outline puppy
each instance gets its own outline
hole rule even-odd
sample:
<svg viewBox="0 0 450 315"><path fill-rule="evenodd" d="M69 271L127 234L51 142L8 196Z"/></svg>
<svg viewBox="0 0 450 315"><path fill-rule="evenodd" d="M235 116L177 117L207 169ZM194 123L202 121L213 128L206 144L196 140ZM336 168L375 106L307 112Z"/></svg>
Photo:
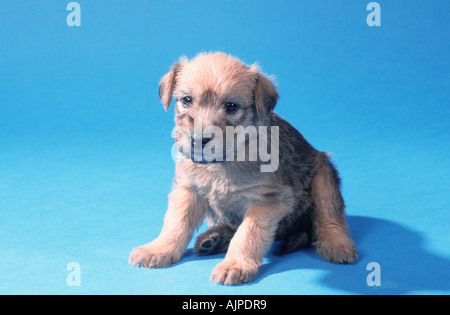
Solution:
<svg viewBox="0 0 450 315"><path fill-rule="evenodd" d="M247 66L235 58L222 53L204 53L191 60L181 58L160 81L159 96L167 112L173 96L175 100L175 146L179 153L173 190L169 196L168 208L161 233L156 240L133 250L129 259L131 264L148 268L167 267L181 259L194 232L206 217L210 229L198 237L193 250L199 255L204 255L226 252L225 259L214 268L210 279L218 284L235 285L252 280L274 240L282 240L281 252L287 253L311 246L326 260L337 263L353 263L357 258L357 251L349 234L345 218L345 206L340 190L340 179L337 171L326 154L313 148L294 127L273 112L279 96L273 83L255 65ZM219 142L207 150L208 145L222 137L228 140ZM260 149L270 147L270 162L266 151Z"/></svg>

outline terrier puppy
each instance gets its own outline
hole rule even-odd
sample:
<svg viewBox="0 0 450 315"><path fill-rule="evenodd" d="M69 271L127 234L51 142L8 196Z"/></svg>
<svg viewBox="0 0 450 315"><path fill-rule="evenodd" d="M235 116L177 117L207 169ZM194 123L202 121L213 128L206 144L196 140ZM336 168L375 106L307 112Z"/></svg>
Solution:
<svg viewBox="0 0 450 315"><path fill-rule="evenodd" d="M175 99L175 146L180 152L176 166L176 175L161 233L156 240L133 250L129 260L131 264L148 268L167 267L181 259L194 232L204 219L208 221L210 229L198 237L193 250L200 256L227 251L225 259L214 268L211 275L212 281L228 285L235 285L250 281L257 273L263 258L275 240L282 240L282 252L287 253L311 246L326 260L337 263L353 263L357 258L357 251L349 234L345 218L345 206L340 190L340 179L337 171L326 154L313 148L294 127L273 112L279 96L273 83L255 65L247 66L235 58L222 53L204 53L189 61L185 58L180 59L160 81L159 96L167 112L173 95ZM217 142L207 150L208 145L219 138L218 133L228 138L226 142ZM271 147L269 164L268 153L260 148ZM239 149L245 153L239 155Z"/></svg>

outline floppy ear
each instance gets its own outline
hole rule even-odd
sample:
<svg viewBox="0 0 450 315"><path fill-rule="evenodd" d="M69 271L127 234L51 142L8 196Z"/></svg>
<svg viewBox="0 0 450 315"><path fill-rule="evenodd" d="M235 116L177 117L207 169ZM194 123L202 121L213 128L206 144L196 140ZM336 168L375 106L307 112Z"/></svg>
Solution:
<svg viewBox="0 0 450 315"><path fill-rule="evenodd" d="M166 111L167 111L169 106L171 102L173 91L177 74L181 67L180 63L175 63L171 68L169 72L161 78L159 85L159 97Z"/></svg>
<svg viewBox="0 0 450 315"><path fill-rule="evenodd" d="M257 71L256 76L255 98L255 102L257 113L260 118L270 113L275 107L279 96L274 85L271 80L264 75L259 71Z"/></svg>

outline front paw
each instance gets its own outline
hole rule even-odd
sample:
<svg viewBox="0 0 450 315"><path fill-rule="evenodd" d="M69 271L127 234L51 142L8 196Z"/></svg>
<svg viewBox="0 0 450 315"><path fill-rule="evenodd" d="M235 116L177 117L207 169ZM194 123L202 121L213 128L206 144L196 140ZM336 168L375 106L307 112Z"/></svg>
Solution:
<svg viewBox="0 0 450 315"><path fill-rule="evenodd" d="M174 263L178 262L181 258L182 255L170 250L166 245L157 242L153 242L148 244L134 249L131 254L129 258L129 263L135 266L146 268L161 268L168 267Z"/></svg>
<svg viewBox="0 0 450 315"><path fill-rule="evenodd" d="M217 265L213 270L211 276L211 280L216 283L220 283L226 285L239 285L243 283L251 281L258 271L258 266L254 264L246 264L233 259L229 261L225 260Z"/></svg>

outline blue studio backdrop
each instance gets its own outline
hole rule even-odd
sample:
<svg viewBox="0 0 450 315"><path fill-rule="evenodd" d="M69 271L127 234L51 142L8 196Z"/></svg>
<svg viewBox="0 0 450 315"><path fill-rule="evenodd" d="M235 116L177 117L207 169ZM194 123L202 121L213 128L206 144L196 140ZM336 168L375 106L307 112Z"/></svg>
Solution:
<svg viewBox="0 0 450 315"><path fill-rule="evenodd" d="M236 1L194 0L137 1L113 0L47 1L1 0L0 5L0 294L409 294L450 294L449 198L450 194L450 143L449 60L450 2L446 0L385 1L337 0ZM270 251L254 281L242 286L216 285L209 280L211 271L225 256L196 257L191 243L184 258L170 268L150 270L133 267L127 261L132 249L157 237L161 229L174 174L174 162L171 156L173 119L173 108L165 112L158 98L158 81L181 55L192 57L203 51L224 51L250 64L258 61L264 72L275 76L281 98L275 111L297 128L319 150L330 152L341 174L350 230L361 256L353 265L337 265L324 261L311 248L280 257Z"/></svg>

